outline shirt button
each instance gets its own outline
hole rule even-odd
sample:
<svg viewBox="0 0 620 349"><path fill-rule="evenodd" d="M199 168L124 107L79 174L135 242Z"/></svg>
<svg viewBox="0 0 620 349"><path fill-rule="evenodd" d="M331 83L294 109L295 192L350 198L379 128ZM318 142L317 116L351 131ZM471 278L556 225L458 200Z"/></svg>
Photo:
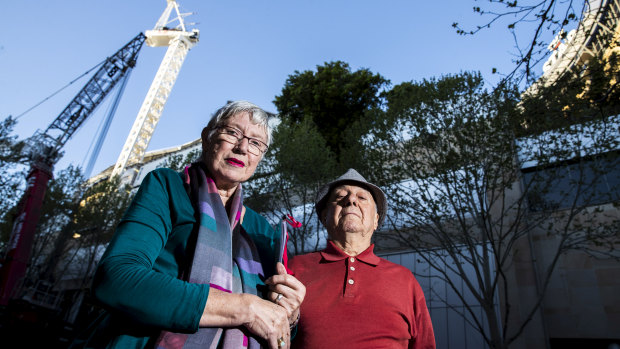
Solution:
<svg viewBox="0 0 620 349"><path fill-rule="evenodd" d="M352 285L353 283L354 285L354 280L353 279L349 279L348 282L348 283Z"/></svg>
<svg viewBox="0 0 620 349"><path fill-rule="evenodd" d="M351 266L350 269L351 271L355 271L355 267Z"/></svg>
<svg viewBox="0 0 620 349"><path fill-rule="evenodd" d="M351 257L350 260L350 262L355 262L355 258Z"/></svg>

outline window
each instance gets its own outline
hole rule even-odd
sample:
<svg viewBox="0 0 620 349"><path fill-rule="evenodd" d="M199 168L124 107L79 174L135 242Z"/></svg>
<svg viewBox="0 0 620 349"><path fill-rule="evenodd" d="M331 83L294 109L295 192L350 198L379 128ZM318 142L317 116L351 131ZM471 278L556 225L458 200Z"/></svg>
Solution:
<svg viewBox="0 0 620 349"><path fill-rule="evenodd" d="M620 200L620 152L611 152L605 154L559 163L555 165L542 168L536 167L522 170L527 193L531 211L555 210L569 208L574 205L578 207L596 205Z"/></svg>

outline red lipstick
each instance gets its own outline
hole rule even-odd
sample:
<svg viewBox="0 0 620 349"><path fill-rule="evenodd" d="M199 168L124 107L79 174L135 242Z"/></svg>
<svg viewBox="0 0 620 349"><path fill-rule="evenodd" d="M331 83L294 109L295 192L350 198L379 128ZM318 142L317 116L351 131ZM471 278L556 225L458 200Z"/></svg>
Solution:
<svg viewBox="0 0 620 349"><path fill-rule="evenodd" d="M225 161L229 164L236 167L243 167L245 166L244 162L235 158L227 158Z"/></svg>

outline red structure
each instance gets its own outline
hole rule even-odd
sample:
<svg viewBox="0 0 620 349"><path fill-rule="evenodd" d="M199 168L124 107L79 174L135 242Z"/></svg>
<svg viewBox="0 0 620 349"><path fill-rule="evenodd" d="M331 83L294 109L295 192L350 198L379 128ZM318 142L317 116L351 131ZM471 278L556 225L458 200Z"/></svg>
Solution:
<svg viewBox="0 0 620 349"><path fill-rule="evenodd" d="M0 296L0 305L7 305L25 273L28 265L36 227L38 221L43 200L47 187L48 182L52 177L52 169L43 163L34 163L27 179L27 185L25 193L19 204L18 216L14 218L14 223L10 238L4 263L0 272L1 291Z"/></svg>

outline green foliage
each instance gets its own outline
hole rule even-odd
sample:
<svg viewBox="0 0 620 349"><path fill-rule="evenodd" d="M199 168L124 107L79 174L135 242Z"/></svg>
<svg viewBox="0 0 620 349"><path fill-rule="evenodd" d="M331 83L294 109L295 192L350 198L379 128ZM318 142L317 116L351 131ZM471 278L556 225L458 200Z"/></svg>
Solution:
<svg viewBox="0 0 620 349"><path fill-rule="evenodd" d="M351 167L364 171L368 154L366 150L372 142L367 132L380 120L381 113L375 113L382 105L382 89L388 85L389 81L367 69L352 71L347 63L338 61L326 63L315 71L296 72L287 79L281 95L276 97L274 102L280 113L281 121L274 133L274 141L251 181L245 185L248 204L262 212L272 214L272 224L278 224L285 214L291 214L302 223L302 228L291 230L290 235L293 253L301 253L317 249L321 228L313 209L316 192L321 185L335 178Z"/></svg>
<svg viewBox="0 0 620 349"><path fill-rule="evenodd" d="M34 281L41 279L43 274L47 273L51 266L47 261L51 260L51 255L55 254L53 246L65 244L68 237L64 239L63 229L70 224L72 217L76 211L77 202L84 192L84 188L82 185L84 178L79 167L70 166L58 172L56 176L50 180L42 203L40 216L33 243L31 257L31 268L28 269L27 277ZM54 256L55 260L59 256Z"/></svg>
<svg viewBox="0 0 620 349"><path fill-rule="evenodd" d="M23 188L25 179L25 166L19 162L22 161L22 154L23 142L17 141L17 136L12 134L16 121L10 116L0 122L0 196L3 200L0 200L0 239L1 245L8 241L12 226L13 216L16 210L15 206L18 202L23 192Z"/></svg>
<svg viewBox="0 0 620 349"><path fill-rule="evenodd" d="M51 181L43 204L41 217L35 237L31 266L28 271L26 285L33 284L38 280L43 280L53 285L62 278L72 279L84 288L90 279L101 250L113 235L115 229L132 198L129 186L121 186L118 178L89 185L86 184L79 168L71 167L59 172L56 178Z"/></svg>
<svg viewBox="0 0 620 349"><path fill-rule="evenodd" d="M362 119L367 111L381 104L380 91L390 83L379 74L374 74L367 69L361 69L353 72L347 63L340 61L327 62L322 66L318 66L316 71L296 72L288 77L280 96L276 96L274 102L284 122L300 122L308 117L312 119L331 150L336 154L340 154L340 147L346 129L356 122Z"/></svg>
<svg viewBox="0 0 620 349"><path fill-rule="evenodd" d="M89 187L85 192L74 217L74 221L77 228L76 232L80 233L84 237L85 243L107 243L112 236L116 227L122 216L132 200L133 195L128 185L120 185L120 178L116 177L108 181L102 181Z"/></svg>
<svg viewBox="0 0 620 349"><path fill-rule="evenodd" d="M17 122L10 116L9 116L0 123L0 168L3 168L9 164L19 162L23 157L21 152L24 145L23 142L17 142L17 135L12 135L13 130Z"/></svg>
<svg viewBox="0 0 620 349"><path fill-rule="evenodd" d="M502 111L508 111L514 104L514 91L506 90L491 92L484 91L484 82L479 73L466 72L456 75L448 75L438 79L432 78L418 83L406 82L396 86L386 94L388 108L384 122L375 135L381 146L374 150L379 153L379 158L390 163L395 163L384 182L389 183L397 182L405 178L429 178L441 173L459 170L469 165L477 168L504 167L511 167L513 155L511 148L512 131L508 114L498 115ZM498 142L493 143L486 141L490 138ZM493 146L499 149L488 149Z"/></svg>
<svg viewBox="0 0 620 349"><path fill-rule="evenodd" d="M433 209L415 217L416 224L449 216L470 214L472 210L458 211L463 207L459 204L455 206L447 203L466 202L460 198L464 196L478 202L488 186L505 186L514 182L513 160L516 156L512 142L512 134L508 116L499 112L513 103L505 94L485 91L483 79L478 73L465 73L449 75L437 79L433 78L419 83L407 82L394 87L387 95L389 125L375 136L382 141L382 146L374 150L380 154L373 158L390 163L384 182L397 183L404 179L411 180L425 195L418 196L409 190L394 192L395 198L400 200L396 206L407 211L407 205L426 206L431 199L437 201L430 204Z"/></svg>
<svg viewBox="0 0 620 349"><path fill-rule="evenodd" d="M274 131L274 141L272 147L275 154L276 163L274 168L277 173L286 177L293 183L300 184L314 184L319 183L332 175L336 166L335 157L333 153L327 145L316 125L308 118L304 118L298 123L290 125L283 123Z"/></svg>
<svg viewBox="0 0 620 349"><path fill-rule="evenodd" d="M308 117L299 122L291 124L281 123L273 133L273 142L268 153L260 166L269 166L269 170L272 175L267 177L260 175L265 171L259 169L250 183L243 186L252 188L252 192L247 201L251 207L263 212L268 212L273 215L271 219L273 225L278 224L281 218L287 214L293 214L295 219L302 223L302 228L289 230L289 240L293 247L292 253L296 254L317 248L318 225L314 214L313 203L319 186L335 177L337 167L336 158L329 148L314 124Z"/></svg>
<svg viewBox="0 0 620 349"><path fill-rule="evenodd" d="M556 79L543 78L523 95L519 110L522 126L519 131L519 135L530 135L595 120L602 120L610 116L620 113L620 88L616 82L620 77L620 57L615 52L608 56L599 55L591 59L587 65L576 65Z"/></svg>
<svg viewBox="0 0 620 349"><path fill-rule="evenodd" d="M83 194L85 189L82 184L85 180L80 168L72 165L58 172L56 176L50 180L42 205L38 226L38 234L46 236L52 235L71 220L71 217L74 213L77 202ZM42 244L47 245L48 241Z"/></svg>

